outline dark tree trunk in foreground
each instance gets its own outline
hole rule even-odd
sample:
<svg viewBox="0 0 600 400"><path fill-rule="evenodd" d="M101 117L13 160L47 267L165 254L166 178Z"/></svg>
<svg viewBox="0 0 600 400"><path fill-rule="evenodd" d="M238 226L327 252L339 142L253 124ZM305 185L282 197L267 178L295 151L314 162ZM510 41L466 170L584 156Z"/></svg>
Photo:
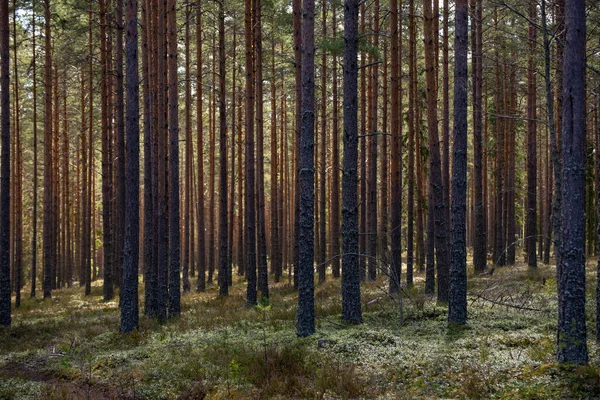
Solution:
<svg viewBox="0 0 600 400"><path fill-rule="evenodd" d="M126 9L126 105L127 109L126 116L126 176L125 199L125 228L122 276L122 283L120 291L121 301L121 332L128 333L139 326L138 294L139 228L139 102L138 49L138 20L137 15L138 5L137 0L127 0Z"/></svg>
<svg viewBox="0 0 600 400"><path fill-rule="evenodd" d="M467 0L458 0L456 4L455 17L455 33L454 90L454 135L452 164L452 208L451 212L452 230L452 246L450 270L450 282L448 322L456 324L465 324L467 319L467 298L466 294L467 284L466 257L466 217L467 161L467 80L468 68L467 64L468 42L468 7Z"/></svg>
<svg viewBox="0 0 600 400"><path fill-rule="evenodd" d="M297 334L302 337L309 336L315 332L314 297L314 128L314 34L314 0L303 0L302 15L302 126L300 140L299 155L300 213L300 226L299 237L300 247L299 260L297 328Z"/></svg>
<svg viewBox="0 0 600 400"><path fill-rule="evenodd" d="M8 327L11 323L11 292L10 269L10 242L9 238L10 232L10 114L9 74L9 26L8 17L9 11L8 0L1 0L0 5L0 115L1 122L0 139L1 145L0 186L0 302L0 325Z"/></svg>
<svg viewBox="0 0 600 400"><path fill-rule="evenodd" d="M225 65L225 46L224 5L222 0L219 4L218 16L219 54L219 127L220 131L219 138L220 169L219 186L220 195L219 200L219 262L218 273L219 295L227 295L229 286L228 281L228 232L227 219L228 215L227 206L227 195L228 191L227 178L227 130L225 96L225 76L226 72Z"/></svg>
<svg viewBox="0 0 600 400"><path fill-rule="evenodd" d="M342 190L342 233L343 237L342 262L342 320L353 323L362 323L360 292L358 229L358 195L357 191L358 181L358 117L358 20L359 0L345 0L344 7L344 69L343 102L344 114L343 127L344 135Z"/></svg>
<svg viewBox="0 0 600 400"><path fill-rule="evenodd" d="M168 179L169 197L169 229L169 252L169 287L168 314L169 318L178 316L181 310L180 249L181 242L180 237L180 190L179 167L179 151L178 90L177 63L178 49L176 15L176 0L168 0L167 13L168 48L167 54L168 60L168 100L169 154L169 175Z"/></svg>
<svg viewBox="0 0 600 400"><path fill-rule="evenodd" d="M558 325L557 358L559 362L587 363L588 357L586 338L585 305L585 145L586 141L585 88L585 57L586 31L585 0L566 0L565 18L566 24L566 40L564 50L564 59L562 119L562 135L563 165L562 176L563 180L561 249L560 254L561 271L559 288L560 306Z"/></svg>

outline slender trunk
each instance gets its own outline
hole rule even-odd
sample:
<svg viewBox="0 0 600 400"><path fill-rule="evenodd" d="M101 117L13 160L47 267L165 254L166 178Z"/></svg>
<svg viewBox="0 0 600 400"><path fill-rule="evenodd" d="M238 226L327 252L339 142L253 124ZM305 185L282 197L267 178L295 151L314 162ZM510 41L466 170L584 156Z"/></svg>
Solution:
<svg viewBox="0 0 600 400"><path fill-rule="evenodd" d="M254 85L255 81L254 76L253 47L253 13L252 0L245 0L245 33L246 55L246 158L246 181L245 187L246 199L245 203L246 219L246 243L247 249L246 253L247 301L247 306L253 306L257 304L257 264L256 241L255 175L254 132L254 110L255 94Z"/></svg>
<svg viewBox="0 0 600 400"><path fill-rule="evenodd" d="M467 0L458 0L456 4L455 17L455 38L454 91L454 129L452 177L452 246L450 270L449 304L448 323L465 324L467 319L467 297L466 232L467 156L467 84L468 66L467 62L468 44L468 5Z"/></svg>
<svg viewBox="0 0 600 400"><path fill-rule="evenodd" d="M198 202L197 206L198 220L198 272L197 291L201 292L205 291L206 277L206 247L205 242L206 238L205 227L204 188L204 163L203 118L203 80L202 37L202 12L201 1L197 0L196 29L196 49L197 63L196 80L197 96L196 100L197 128L198 179Z"/></svg>
<svg viewBox="0 0 600 400"><path fill-rule="evenodd" d="M31 249L32 253L31 286L31 297L36 297L37 273L37 229L38 189L38 140L37 117L37 78L36 29L35 1L32 5L33 14L32 19L32 74L33 96L33 186L32 239Z"/></svg>
<svg viewBox="0 0 600 400"><path fill-rule="evenodd" d="M343 108L345 117L343 121L345 132L343 136L344 149L342 183L342 230L343 234L342 265L342 320L353 323L362 323L360 291L358 210L358 196L357 192L358 180L358 46L359 39L358 24L359 0L345 0L344 7L344 33L345 37L344 60Z"/></svg>
<svg viewBox="0 0 600 400"><path fill-rule="evenodd" d="M229 286L228 277L228 225L227 194L228 190L227 177L227 129L225 95L226 69L225 64L225 29L224 0L219 3L218 17L219 53L219 126L220 130L219 139L220 169L219 187L220 192L219 205L219 273L218 278L220 295L227 295Z"/></svg>
<svg viewBox="0 0 600 400"><path fill-rule="evenodd" d="M315 131L314 120L314 53L315 49L314 38L314 0L304 0L302 8L302 128L300 137L299 156L299 175L298 175L300 194L299 198L300 202L299 240L301 244L299 255L297 334L301 337L312 335L315 331L314 296L314 135Z"/></svg>
<svg viewBox="0 0 600 400"><path fill-rule="evenodd" d="M120 331L126 334L139 326L138 295L139 228L139 106L138 47L138 19L137 15L138 5L137 0L127 0L126 11L126 71L127 75L126 86L127 93L126 150L126 177L127 181L125 197L125 228L122 276L122 284L120 289L121 303L121 320Z"/></svg>
<svg viewBox="0 0 600 400"><path fill-rule="evenodd" d="M536 27L534 24L537 19L537 3L533 0L529 4L529 17L530 21L528 31L528 68L527 113L527 200L526 223L525 235L528 267L533 268L537 267L537 257L536 253L537 235L537 145L536 100L537 102L536 89L536 74L535 67L536 59L535 55L536 45ZM510 241L507 245L511 245Z"/></svg>
<svg viewBox="0 0 600 400"><path fill-rule="evenodd" d="M401 147L402 135L401 115L402 111L402 90L400 69L401 63L401 32L398 25L398 11L402 9L402 0L399 9L397 0L391 0L390 5L391 60L391 175L391 226L390 237L391 241L390 276L390 292L399 294L401 287L402 253L401 245L402 207L402 197L401 193L402 183L402 151ZM412 243L409 242L409 247L412 251ZM412 200L409 196L409 205ZM410 214L408 219L412 222ZM410 272L412 275L412 263ZM409 240L413 240L411 235Z"/></svg>
<svg viewBox="0 0 600 400"><path fill-rule="evenodd" d="M52 296L52 272L54 268L54 255L55 247L52 241L53 219L53 213L52 200L53 196L52 177L52 82L51 25L50 0L44 0L45 38L45 47L44 51L45 55L44 76L44 102L45 106L44 119L44 210L43 233L44 275L43 284L44 298L48 298ZM8 34L1 36L8 41ZM8 94L8 89L1 92ZM8 229L3 229L3 232L8 232ZM6 50L8 53L8 45L6 45ZM8 215L8 213L2 213L2 215Z"/></svg>
<svg viewBox="0 0 600 400"><path fill-rule="evenodd" d="M438 280L438 301L448 302L448 276L449 262L446 213L446 204L444 203L440 156L437 116L437 86L435 80L433 17L431 6L431 0L424 0L424 19L425 55L427 91L427 114L428 124L430 181L429 185L430 197L432 201L428 205L428 209L433 208L433 212L429 215L435 219L435 225L434 229Z"/></svg>
<svg viewBox="0 0 600 400"><path fill-rule="evenodd" d="M11 326L11 293L10 270L10 216L9 212L10 208L10 97L9 92L10 88L9 43L9 11L8 0L1 0L0 5L0 117L1 122L0 131L1 150L0 181L1 192L0 197L0 224L1 228L0 239L0 326ZM46 24L49 26L49 17Z"/></svg>
<svg viewBox="0 0 600 400"><path fill-rule="evenodd" d="M340 171L339 148L339 113L338 109L339 105L338 100L338 61L336 53L334 53L332 63L332 142L331 189L331 207L330 212L331 216L330 223L330 251L332 259L332 274L334 278L340 278L340 261L339 254L341 249L340 246ZM337 39L337 17L336 13L337 7L334 3L332 7L333 17L333 40Z"/></svg>

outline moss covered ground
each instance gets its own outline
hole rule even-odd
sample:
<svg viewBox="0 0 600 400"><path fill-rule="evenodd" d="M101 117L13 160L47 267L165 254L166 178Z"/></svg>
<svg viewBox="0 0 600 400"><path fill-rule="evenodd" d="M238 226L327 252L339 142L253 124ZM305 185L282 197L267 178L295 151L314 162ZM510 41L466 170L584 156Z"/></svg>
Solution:
<svg viewBox="0 0 600 400"><path fill-rule="evenodd" d="M228 298L218 298L216 287L209 287L206 293L189 293L182 297L182 316L163 325L142 316L139 330L129 335L119 334L118 301L102 302L102 281L94 282L91 296L85 297L78 287L54 291L52 300L24 299L20 308L14 311L12 328L0 330L0 399L122 399L371 398L424 399L451 398L537 399L600 398L600 351L594 340L595 262L590 262L588 280L588 329L590 362L588 366L560 366L555 363L556 291L555 269L544 265L534 272L521 265L496 269L490 274L469 277L469 324L463 328L449 328L446 322L448 309L423 293L423 277L417 274L415 286L403 294L403 323L399 322L398 301L387 294L384 280L363 284L364 325L347 325L341 322L340 281L330 279L316 287L317 334L309 338L297 338L295 334L296 293L285 283L272 285L270 307L246 308L244 299L245 283L237 279Z"/></svg>

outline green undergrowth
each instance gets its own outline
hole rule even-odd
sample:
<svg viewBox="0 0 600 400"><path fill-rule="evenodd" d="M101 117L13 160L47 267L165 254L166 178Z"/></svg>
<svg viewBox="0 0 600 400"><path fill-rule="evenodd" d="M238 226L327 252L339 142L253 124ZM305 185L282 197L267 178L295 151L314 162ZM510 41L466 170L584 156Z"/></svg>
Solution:
<svg viewBox="0 0 600 400"><path fill-rule="evenodd" d="M447 327L447 306L437 304L434 298L423 293L423 276L417 274L414 287L404 290L403 322L399 321L398 300L388 296L384 280L364 284L362 295L364 324L348 325L341 321L340 281L330 279L315 288L317 333L308 339L295 336L296 293L286 282L272 285L270 306L251 308L245 306L245 283L237 278L227 298L217 298L217 288L211 285L205 293L187 293L182 298L182 315L162 325L144 316L140 319L140 329L129 335L119 334L118 301L102 302L101 282L94 282L91 296L85 297L81 288L60 289L48 300L24 298L20 309L14 311L12 328L0 330L0 399L80 398L83 393L91 393L90 398L169 399L274 398L401 398L471 398L528 399L600 398L600 353L597 346L589 340L590 364L586 366L560 366L555 363L556 285L553 267L543 266L536 271L518 266L496 269L493 273L469 277L469 324L465 327ZM589 337L594 338L594 305L589 297Z"/></svg>

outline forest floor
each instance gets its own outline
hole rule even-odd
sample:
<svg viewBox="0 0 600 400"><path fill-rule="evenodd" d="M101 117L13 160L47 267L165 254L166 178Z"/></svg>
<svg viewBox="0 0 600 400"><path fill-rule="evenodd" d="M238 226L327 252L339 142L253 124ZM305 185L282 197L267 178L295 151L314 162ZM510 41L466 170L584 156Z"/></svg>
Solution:
<svg viewBox="0 0 600 400"><path fill-rule="evenodd" d="M183 295L181 317L162 325L144 316L140 318L140 329L129 335L120 335L118 301L102 301L102 281L94 282L91 296L85 297L81 288L55 290L51 300L25 298L13 317L13 327L0 330L0 399L122 399L327 398L396 398L401 399L472 398L528 399L600 398L600 348L594 341L595 262L590 261L588 267L588 328L590 365L580 367L563 367L555 363L556 299L555 268L543 265L535 271L519 266L501 268L469 279L469 322L467 327L456 329L447 327L447 308L423 293L424 278L417 274L415 287L404 295L404 321L400 326L397 301L386 294L384 280L364 284L362 292L364 325L345 325L341 320L340 280L329 279L316 287L317 333L310 338L297 338L295 332L296 293L286 282L271 285L271 307L248 309L244 303L245 283L237 279L228 298L218 298L217 286L210 286L206 293L191 293Z"/></svg>

